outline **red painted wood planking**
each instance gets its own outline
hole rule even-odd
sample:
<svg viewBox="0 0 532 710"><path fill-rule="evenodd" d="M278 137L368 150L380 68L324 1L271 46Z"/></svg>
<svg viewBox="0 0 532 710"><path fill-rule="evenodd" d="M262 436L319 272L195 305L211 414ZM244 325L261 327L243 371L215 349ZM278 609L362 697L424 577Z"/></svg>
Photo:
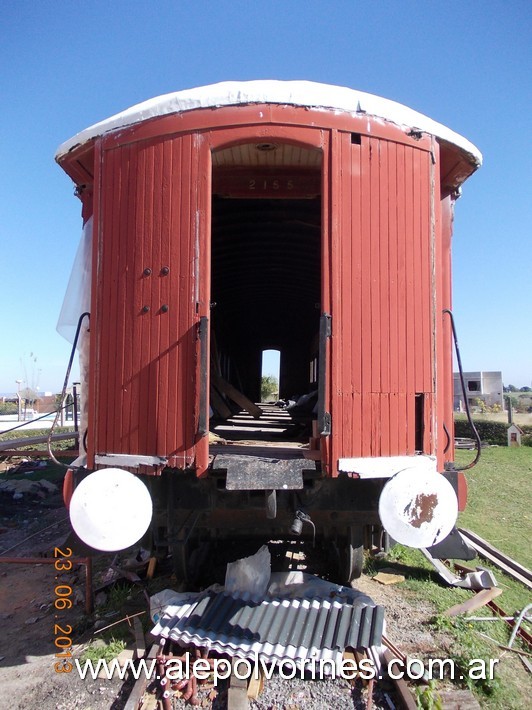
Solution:
<svg viewBox="0 0 532 710"><path fill-rule="evenodd" d="M62 167L79 179L81 174L95 174L92 198L84 200L84 215L92 208L96 217L91 352L89 463L101 452L128 453L167 457L172 467L195 466L199 476L208 466L208 440L198 435L200 386L198 319L210 316L210 259L211 151L260 140L292 144L323 152L321 174L287 168L263 170L263 197L291 197L292 180L302 179L294 194L303 198L322 190L321 310L332 315L326 407L332 416L332 434L322 445L323 462L329 475L336 475L339 457L412 455L416 448L416 430L421 428L424 453L437 455L440 467L453 456L443 434L443 421L452 435L452 368L449 330L441 311L450 306L450 243L452 202L447 185L440 196L440 166L450 176L466 169L455 149L433 145L428 135L416 140L394 125L364 117L300 108L261 105L198 110L157 118L94 140L95 150L80 147L83 165L76 163L76 149L61 158ZM217 190L241 198L248 196L250 181L256 179L247 165L239 173L219 172ZM416 395L424 397L423 417L416 413Z"/></svg>

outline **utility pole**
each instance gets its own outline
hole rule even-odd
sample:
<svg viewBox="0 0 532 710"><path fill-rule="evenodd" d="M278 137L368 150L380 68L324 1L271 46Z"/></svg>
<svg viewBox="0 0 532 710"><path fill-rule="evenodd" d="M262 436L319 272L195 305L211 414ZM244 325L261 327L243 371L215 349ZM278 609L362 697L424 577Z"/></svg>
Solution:
<svg viewBox="0 0 532 710"><path fill-rule="evenodd" d="M17 419L20 423L21 419L21 412L22 408L21 403L20 386L23 382L20 380L16 380L17 388L17 396L18 404L17 415Z"/></svg>

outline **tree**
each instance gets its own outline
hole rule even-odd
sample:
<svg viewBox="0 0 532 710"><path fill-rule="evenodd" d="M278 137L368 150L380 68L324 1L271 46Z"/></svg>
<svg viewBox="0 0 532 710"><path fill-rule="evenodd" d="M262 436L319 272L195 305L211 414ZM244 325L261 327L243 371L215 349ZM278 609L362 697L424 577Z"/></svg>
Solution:
<svg viewBox="0 0 532 710"><path fill-rule="evenodd" d="M18 410L18 405L16 402L8 401L0 402L0 415L10 415L17 414Z"/></svg>
<svg viewBox="0 0 532 710"><path fill-rule="evenodd" d="M271 395L278 395L278 391L279 387L278 381L276 377L272 375L266 375L261 377L261 401L265 402L273 396Z"/></svg>
<svg viewBox="0 0 532 710"><path fill-rule="evenodd" d="M28 404L32 405L36 402L38 398L38 394L36 390L30 387L26 387L20 391L20 395L23 400Z"/></svg>
<svg viewBox="0 0 532 710"><path fill-rule="evenodd" d="M508 409L511 404L513 410L515 411L519 404L519 398L514 396L506 396L505 399L507 406Z"/></svg>

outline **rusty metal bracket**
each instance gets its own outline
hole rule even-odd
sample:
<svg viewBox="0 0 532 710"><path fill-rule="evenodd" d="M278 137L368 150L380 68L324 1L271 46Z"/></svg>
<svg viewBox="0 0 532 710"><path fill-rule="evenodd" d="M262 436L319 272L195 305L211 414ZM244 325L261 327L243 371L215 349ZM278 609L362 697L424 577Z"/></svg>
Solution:
<svg viewBox="0 0 532 710"><path fill-rule="evenodd" d="M497 587L497 582L491 571L478 567L476 571L468 570L462 579L455 574L440 560L432 556L428 549L424 548L419 549L426 558L435 568L441 577L447 583L452 586L474 590L487 589ZM462 567L460 569L468 569Z"/></svg>
<svg viewBox="0 0 532 710"><path fill-rule="evenodd" d="M323 313L320 318L319 341L319 362L318 385L318 428L322 436L329 436L331 433L331 414L325 410L326 400L326 384L328 368L327 357L327 341L331 338L332 332L332 322L331 315Z"/></svg>
<svg viewBox="0 0 532 710"><path fill-rule="evenodd" d="M209 413L208 410L208 381L209 377L208 366L208 345L209 319L205 316L201 316L199 324L200 360L200 396L199 407L198 434L203 438L208 432Z"/></svg>

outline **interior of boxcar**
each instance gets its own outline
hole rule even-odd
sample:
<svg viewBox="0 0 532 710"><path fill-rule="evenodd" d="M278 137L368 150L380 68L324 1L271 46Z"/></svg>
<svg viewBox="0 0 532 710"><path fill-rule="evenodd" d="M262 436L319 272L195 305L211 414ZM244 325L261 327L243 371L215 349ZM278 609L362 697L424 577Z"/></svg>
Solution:
<svg viewBox="0 0 532 710"><path fill-rule="evenodd" d="M317 389L317 355L321 294L322 211L321 200L321 152L287 144L260 143L243 145L218 151L213 154L211 221L211 401L215 421L228 418L216 406L225 392L216 389L220 376L253 402L260 402L262 351L272 348L280 352L279 396L286 399L309 394ZM234 438L246 438L246 432L236 434L233 427Z"/></svg>

